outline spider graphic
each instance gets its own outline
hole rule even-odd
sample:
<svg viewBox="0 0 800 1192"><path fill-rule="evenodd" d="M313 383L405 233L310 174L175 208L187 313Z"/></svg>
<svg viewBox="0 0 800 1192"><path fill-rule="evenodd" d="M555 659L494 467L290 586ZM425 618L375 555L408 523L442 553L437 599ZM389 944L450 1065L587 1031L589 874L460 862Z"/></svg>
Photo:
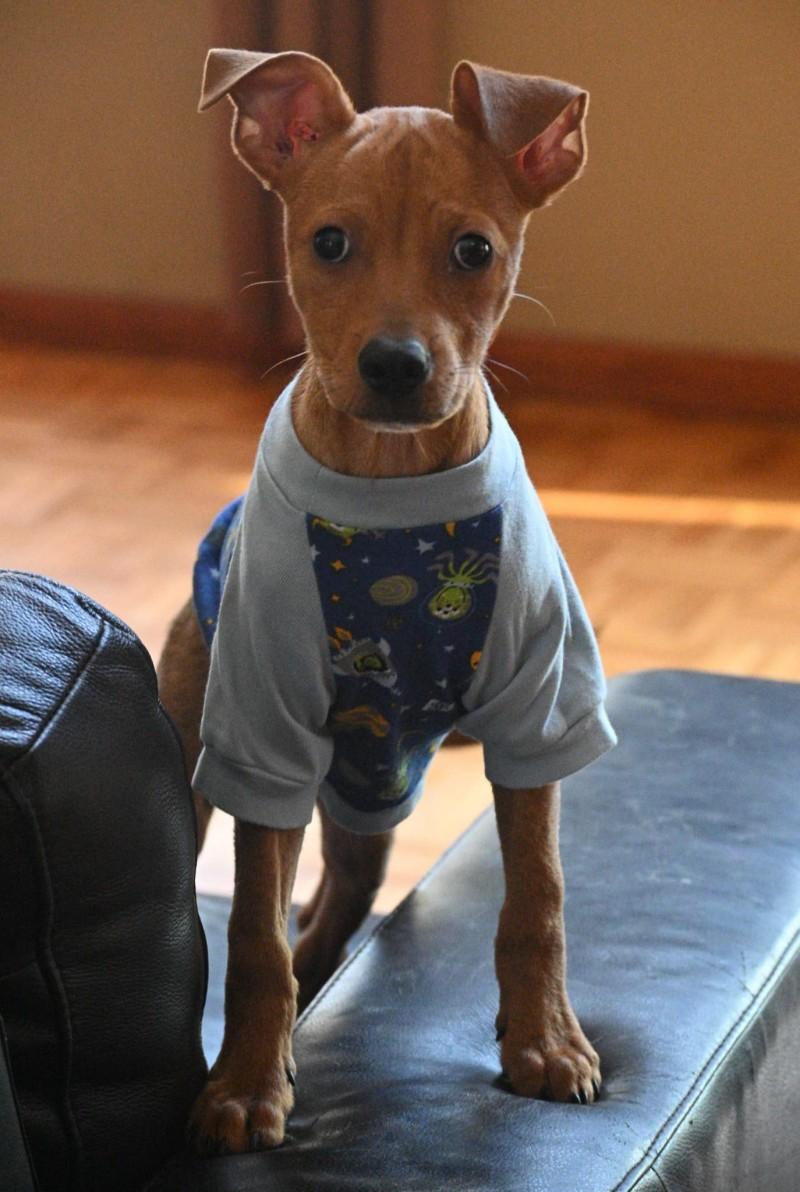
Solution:
<svg viewBox="0 0 800 1192"><path fill-rule="evenodd" d="M497 555L490 553L481 554L473 549L467 549L465 561L457 568L454 554L451 550L438 555L435 562L428 569L436 572L441 585L427 601L427 609L436 618L443 621L455 621L465 618L473 608L474 599L471 588L489 582L497 582L499 559Z"/></svg>

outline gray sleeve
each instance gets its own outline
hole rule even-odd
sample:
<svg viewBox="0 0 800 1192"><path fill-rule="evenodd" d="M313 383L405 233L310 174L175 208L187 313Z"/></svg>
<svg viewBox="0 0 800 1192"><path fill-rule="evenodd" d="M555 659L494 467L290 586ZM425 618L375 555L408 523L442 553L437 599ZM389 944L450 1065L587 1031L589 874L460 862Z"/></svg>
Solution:
<svg viewBox="0 0 800 1192"><path fill-rule="evenodd" d="M330 765L333 749L325 727L334 690L325 632L303 514L288 506L272 482L263 463L257 462L248 492L222 600L216 634L212 645L209 676L201 729L203 746L193 784L211 803L246 821L278 828L301 827L310 821L320 785Z"/></svg>
<svg viewBox="0 0 800 1192"><path fill-rule="evenodd" d="M516 505L505 509L500 574L494 613L478 670L463 701L468 713L459 721L459 729L483 742L486 774L492 782L511 789L527 789L554 782L592 762L617 742L604 708L606 686L594 634L575 585L536 495L527 481Z"/></svg>

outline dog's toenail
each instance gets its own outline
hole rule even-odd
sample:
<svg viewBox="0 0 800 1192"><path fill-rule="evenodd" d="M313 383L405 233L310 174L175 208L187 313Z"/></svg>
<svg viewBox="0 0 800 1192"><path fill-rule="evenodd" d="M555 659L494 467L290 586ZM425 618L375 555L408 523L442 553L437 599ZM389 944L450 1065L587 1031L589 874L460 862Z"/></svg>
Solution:
<svg viewBox="0 0 800 1192"><path fill-rule="evenodd" d="M574 1103L579 1104L583 1103L581 1094L577 1092L573 1092L570 1097L570 1100Z"/></svg>
<svg viewBox="0 0 800 1192"><path fill-rule="evenodd" d="M286 1067L286 1077L289 1084L294 1088L296 1087L296 1075L293 1069Z"/></svg>

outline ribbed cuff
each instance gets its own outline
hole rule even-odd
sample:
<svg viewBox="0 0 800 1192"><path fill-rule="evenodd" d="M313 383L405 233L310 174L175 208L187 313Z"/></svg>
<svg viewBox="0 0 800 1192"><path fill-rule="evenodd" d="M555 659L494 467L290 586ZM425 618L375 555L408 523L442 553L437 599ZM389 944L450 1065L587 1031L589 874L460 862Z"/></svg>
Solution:
<svg viewBox="0 0 800 1192"><path fill-rule="evenodd" d="M301 786L253 767L246 767L234 762L206 746L201 753L193 779L193 787L211 804L246 822L279 829L305 827L311 820L318 791L313 787Z"/></svg>
<svg viewBox="0 0 800 1192"><path fill-rule="evenodd" d="M617 738L603 705L594 709L569 729L567 733L547 752L524 758L509 757L500 745L485 745L485 772L488 781L512 790L530 789L558 781L578 771L594 761L616 745Z"/></svg>

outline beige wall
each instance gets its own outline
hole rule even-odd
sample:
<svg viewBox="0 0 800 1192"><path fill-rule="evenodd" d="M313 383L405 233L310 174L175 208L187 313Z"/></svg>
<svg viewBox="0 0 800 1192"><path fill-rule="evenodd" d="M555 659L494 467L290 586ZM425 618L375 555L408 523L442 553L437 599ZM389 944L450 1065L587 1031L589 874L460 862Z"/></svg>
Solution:
<svg viewBox="0 0 800 1192"><path fill-rule="evenodd" d="M216 301L227 293L220 194L218 128L195 114L203 60L214 29L215 0L77 0L58 4L52 0L13 0L0 6L0 39L4 57L0 125L3 195L0 207L0 283L169 300Z"/></svg>
<svg viewBox="0 0 800 1192"><path fill-rule="evenodd" d="M800 5L794 0L586 0L550 5L532 0L432 0L442 13L440 98L444 102L450 66L463 55L508 69L563 76L592 90L589 167L583 179L552 208L534 215L521 288L548 304L557 320L557 334L771 353L797 352L800 293L798 206L800 157L795 126L800 105ZM0 282L158 299L227 303L233 281L226 252L225 169L238 169L219 143L228 113L195 114L203 55L251 8L245 0L230 9L216 0L74 0L26 0L0 5L0 34L4 55L0 124L3 184L0 232ZM509 315L509 327L550 333L549 318L530 303L518 301ZM369 0L378 6L383 35L394 19L400 38L408 0ZM395 77L391 95L407 96Z"/></svg>
<svg viewBox="0 0 800 1192"><path fill-rule="evenodd" d="M553 75L584 85L593 93L589 121L589 165L585 176L552 207L533 216L521 288L546 302L555 313L558 334L772 353L800 351L800 156L796 126L800 109L800 6L796 0L573 0L553 5L530 0L447 0L446 70L462 56L514 71ZM509 315L509 327L548 332L549 319L531 304L517 301Z"/></svg>

